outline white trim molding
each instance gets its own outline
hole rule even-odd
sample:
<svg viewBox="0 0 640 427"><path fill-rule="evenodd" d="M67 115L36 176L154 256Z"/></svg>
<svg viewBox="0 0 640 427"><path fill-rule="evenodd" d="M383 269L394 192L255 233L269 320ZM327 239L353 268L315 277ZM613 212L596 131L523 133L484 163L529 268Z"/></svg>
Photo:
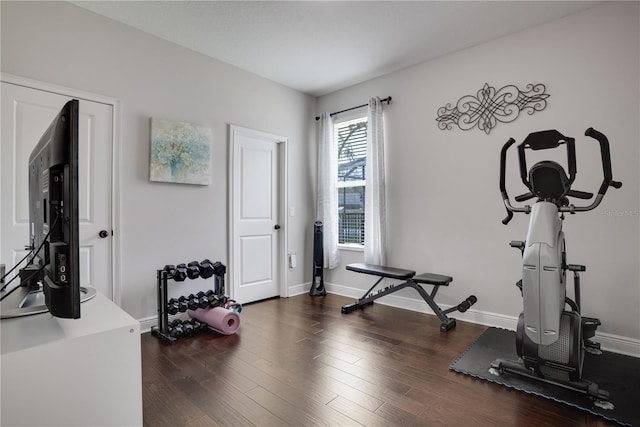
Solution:
<svg viewBox="0 0 640 427"><path fill-rule="evenodd" d="M511 330L516 330L518 318L514 316L510 316L478 310L472 308L464 313L455 313L454 317L460 320L487 326L501 328ZM640 358L640 340L632 338L619 336L607 333L597 332L594 341L599 342L603 350ZM423 313L435 315L426 303L422 299L404 297L395 295L388 295L375 302L380 304ZM327 292L357 299L362 296L363 290L355 288L324 282ZM442 309L446 309L452 306L440 304Z"/></svg>
<svg viewBox="0 0 640 427"><path fill-rule="evenodd" d="M472 323L511 330L515 330L517 325L517 317L471 309L464 313L456 313L455 318ZM635 357L640 357L640 340L604 333L596 333L595 341L601 344L603 350ZM376 301L375 303L403 309L434 315L432 311L424 301L414 298L410 298L393 295L389 295ZM355 288L324 282L328 293L359 299L362 295L362 290ZM292 297L308 293L311 285L311 281L288 287L288 295ZM151 327L157 325L157 316L139 319L141 326L141 332L149 332ZM449 307L442 305L443 310Z"/></svg>

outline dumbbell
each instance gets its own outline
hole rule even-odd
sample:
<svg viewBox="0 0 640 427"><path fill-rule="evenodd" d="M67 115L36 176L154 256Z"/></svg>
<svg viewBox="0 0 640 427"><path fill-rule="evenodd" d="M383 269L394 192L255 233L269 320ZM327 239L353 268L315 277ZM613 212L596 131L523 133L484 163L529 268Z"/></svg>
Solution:
<svg viewBox="0 0 640 427"><path fill-rule="evenodd" d="M172 298L168 301L167 306L167 312L172 315L173 315L177 314L180 310L179 301L174 298Z"/></svg>
<svg viewBox="0 0 640 427"><path fill-rule="evenodd" d="M193 310L200 308L204 309L210 306L210 301L202 291L200 291L197 296L193 296L193 294L189 295L188 309Z"/></svg>
<svg viewBox="0 0 640 427"><path fill-rule="evenodd" d="M184 335L184 331L182 323L183 323L181 319L176 319L169 323L169 335L174 338L179 338Z"/></svg>
<svg viewBox="0 0 640 427"><path fill-rule="evenodd" d="M179 312L185 312L188 310L188 306L186 297L182 296L181 295L178 299L178 302Z"/></svg>
<svg viewBox="0 0 640 427"><path fill-rule="evenodd" d="M199 303L198 298L197 298L192 294L190 294L187 298L187 306L189 310L196 310L198 307L199 309Z"/></svg>
<svg viewBox="0 0 640 427"><path fill-rule="evenodd" d="M200 308L204 309L208 307L213 303L215 303L213 300L202 291L199 291L197 295L199 302L199 308Z"/></svg>
<svg viewBox="0 0 640 427"><path fill-rule="evenodd" d="M175 271L175 265L165 265L162 271L166 272L168 275L173 276L173 275Z"/></svg>
<svg viewBox="0 0 640 427"><path fill-rule="evenodd" d="M185 264L180 264L177 266L169 264L164 266L163 271L167 273L170 276L176 281L184 281L187 273Z"/></svg>
<svg viewBox="0 0 640 427"><path fill-rule="evenodd" d="M208 290L201 299L205 299L207 303L206 307L202 307L200 308L214 307L218 305L218 298L212 290Z"/></svg>
<svg viewBox="0 0 640 427"><path fill-rule="evenodd" d="M219 297L212 291L208 291L207 294L206 298L208 299L208 307L212 307L211 308L222 305L223 303Z"/></svg>
<svg viewBox="0 0 640 427"><path fill-rule="evenodd" d="M213 265L214 270L214 274L218 276L223 276L226 272L226 266L220 262L215 262Z"/></svg>
<svg viewBox="0 0 640 427"><path fill-rule="evenodd" d="M200 268L199 270L200 263L197 261L191 261L187 266L187 275L189 279L195 279L199 277L200 277Z"/></svg>
<svg viewBox="0 0 640 427"><path fill-rule="evenodd" d="M214 275L214 268L212 263L209 259L205 259L199 263L199 272L201 277L205 279L207 279Z"/></svg>
<svg viewBox="0 0 640 427"><path fill-rule="evenodd" d="M227 300L226 296L220 296L222 297L215 296L214 297L210 299L210 303L209 307L213 308L216 307L223 306L226 304Z"/></svg>
<svg viewBox="0 0 640 427"><path fill-rule="evenodd" d="M219 296L213 291L215 290L210 289L206 291L205 295L210 299L215 298L219 298Z"/></svg>
<svg viewBox="0 0 640 427"><path fill-rule="evenodd" d="M194 326L198 331L200 331L208 329L208 325L205 323L195 319L192 319Z"/></svg>
<svg viewBox="0 0 640 427"><path fill-rule="evenodd" d="M208 329L208 325L205 323L195 319L190 319L197 331L207 330Z"/></svg>
<svg viewBox="0 0 640 427"><path fill-rule="evenodd" d="M191 319L190 323L191 322L193 324L194 330L199 331L200 331L206 328L207 326L206 324L199 321L195 319Z"/></svg>
<svg viewBox="0 0 640 427"><path fill-rule="evenodd" d="M187 267L184 263L176 265L173 275L173 279L178 282L181 282L185 280L187 276Z"/></svg>
<svg viewBox="0 0 640 427"><path fill-rule="evenodd" d="M183 332L185 336L193 336L196 331L193 325L189 322L186 322L182 324Z"/></svg>

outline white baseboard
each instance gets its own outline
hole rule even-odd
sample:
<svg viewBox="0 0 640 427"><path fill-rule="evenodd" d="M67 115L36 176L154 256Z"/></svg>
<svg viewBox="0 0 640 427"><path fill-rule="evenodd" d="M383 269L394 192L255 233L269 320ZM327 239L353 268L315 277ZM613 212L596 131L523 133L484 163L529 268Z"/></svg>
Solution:
<svg viewBox="0 0 640 427"><path fill-rule="evenodd" d="M289 290L288 295L290 297L299 295L310 292L309 291L311 286L311 282L300 284L298 285L290 286L288 290Z"/></svg>
<svg viewBox="0 0 640 427"><path fill-rule="evenodd" d="M464 313L455 313L455 318L473 323L511 330L516 330L518 318L514 316L510 316L478 310L472 308ZM635 357L640 357L640 340L606 333L597 332L593 340L600 343L603 350L628 355ZM376 301L376 303L423 313L434 314L430 308L422 299L405 297L394 295L388 295ZM327 292L357 299L362 296L363 290L335 284L325 283ZM446 309L451 306L442 303L441 308Z"/></svg>
<svg viewBox="0 0 640 427"><path fill-rule="evenodd" d="M137 320L141 323L140 324L141 333L149 332L150 331L152 326L157 326L158 319L157 316L152 316L145 318L139 319Z"/></svg>
<svg viewBox="0 0 640 427"><path fill-rule="evenodd" d="M455 318L473 323L511 330L515 330L517 325L517 317L471 309L464 313L455 313ZM600 343L604 350L636 357L640 357L640 340L606 333L596 333L594 340ZM392 295L388 295L375 302L380 304L428 314L434 314L428 305L421 299ZM355 288L325 282L326 292L357 299L362 296L363 290ZM308 293L311 286L310 282L289 287L288 292L289 297ZM153 316L137 320L141 323L141 332L149 332L152 326L157 326L157 316ZM441 308L446 309L450 307L442 303Z"/></svg>
<svg viewBox="0 0 640 427"><path fill-rule="evenodd" d="M600 343L603 350L627 355L640 358L640 340L620 336L606 333L596 333L594 340Z"/></svg>
<svg viewBox="0 0 640 427"><path fill-rule="evenodd" d="M489 326L499 327L504 329L515 330L517 325L517 318L509 316L476 310L472 308L464 313L456 313L454 318L474 323ZM433 315L435 314L426 303L422 299L412 298L394 295L388 295L375 302L385 305ZM357 299L362 296L363 290L339 285L325 283L328 292ZM451 307L441 303L440 308L445 309Z"/></svg>

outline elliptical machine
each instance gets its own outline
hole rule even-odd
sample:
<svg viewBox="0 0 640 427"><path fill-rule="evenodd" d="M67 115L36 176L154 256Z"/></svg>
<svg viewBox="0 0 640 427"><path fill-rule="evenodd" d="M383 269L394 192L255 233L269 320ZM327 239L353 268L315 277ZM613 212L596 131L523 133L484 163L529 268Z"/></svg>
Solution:
<svg viewBox="0 0 640 427"><path fill-rule="evenodd" d="M497 359L491 365L491 372L495 374L507 373L521 376L580 392L595 400L604 407L612 405L608 401L609 393L599 388L597 384L582 378L582 370L585 351L600 353L600 344L591 340L597 328L601 323L599 319L582 316L580 308L580 272L587 270L583 265L567 264L562 222L566 212L571 214L593 210L599 205L609 187L620 188L623 184L612 179L609 143L605 135L589 127L584 134L599 141L604 178L594 201L589 206L573 206L568 198L590 200L594 194L571 189L576 173L575 138L566 137L556 130L541 131L529 134L518 147L521 180L529 191L514 198L518 202L537 199L533 206L513 207L505 187L506 152L516 141L512 138L502 147L500 161L500 190L508 215L502 222L506 225L512 218L514 212L531 214L526 241L513 241L509 244L522 252L522 279L516 283L523 296L523 311L519 316L516 334L516 348L520 361ZM542 150L556 148L565 144L569 176L560 164L549 160L538 162L527 171L525 150ZM574 278L574 301L566 296L566 271L572 271Z"/></svg>

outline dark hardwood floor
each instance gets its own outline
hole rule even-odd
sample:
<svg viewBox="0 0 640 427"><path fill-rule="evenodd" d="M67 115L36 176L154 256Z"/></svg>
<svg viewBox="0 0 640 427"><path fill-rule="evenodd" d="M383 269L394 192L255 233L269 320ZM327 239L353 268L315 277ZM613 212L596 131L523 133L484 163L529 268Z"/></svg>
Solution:
<svg viewBox="0 0 640 427"><path fill-rule="evenodd" d="M312 298L306 294L290 298L269 300L245 306L241 314L241 327L237 335L226 336L205 332L170 345L147 333L142 336L143 406L145 426L314 426L318 425L349 426L394 426L405 425L430 426L606 426L607 422L579 410L449 371L448 366L484 331L485 327L459 321L455 329L445 334L439 332L439 321L433 316L376 304L347 315L341 315L340 307L353 299L334 295Z"/></svg>

